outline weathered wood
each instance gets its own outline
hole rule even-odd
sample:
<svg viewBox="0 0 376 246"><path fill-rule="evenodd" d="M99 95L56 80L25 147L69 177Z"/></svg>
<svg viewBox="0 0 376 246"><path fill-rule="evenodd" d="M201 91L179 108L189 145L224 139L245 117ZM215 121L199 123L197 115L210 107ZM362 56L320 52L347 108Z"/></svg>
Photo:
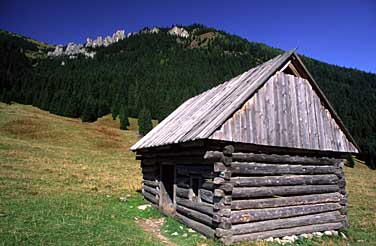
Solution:
<svg viewBox="0 0 376 246"><path fill-rule="evenodd" d="M231 205L232 201L232 196L230 195L226 195L223 197L218 197L214 196L213 199L213 203L215 208L217 208L221 206L222 205Z"/></svg>
<svg viewBox="0 0 376 246"><path fill-rule="evenodd" d="M205 154L204 159L215 162L221 163L226 166L230 165L231 163L231 154L226 154L226 156L223 152L217 151L207 151ZM224 150L226 153L230 153L230 151L228 150Z"/></svg>
<svg viewBox="0 0 376 246"><path fill-rule="evenodd" d="M213 227L212 216L210 216L201 212L185 207L186 206L177 205L176 208L177 211L181 214L194 220L202 223L208 226Z"/></svg>
<svg viewBox="0 0 376 246"><path fill-rule="evenodd" d="M238 187L243 186L269 186L292 185L311 185L334 184L338 184L338 177L334 174L328 174L326 175L300 175L278 176L254 177L231 177L231 181L234 185Z"/></svg>
<svg viewBox="0 0 376 246"><path fill-rule="evenodd" d="M189 176L190 175L197 175L201 176L205 178L213 178L214 176L214 174L212 166L202 165L191 165L193 166L185 165L177 165L176 167L176 171L177 175Z"/></svg>
<svg viewBox="0 0 376 246"><path fill-rule="evenodd" d="M219 209L220 210L216 210L216 213L223 217L230 217L231 215L231 208L229 205L228 207Z"/></svg>
<svg viewBox="0 0 376 246"><path fill-rule="evenodd" d="M342 207L337 203L324 203L326 204L303 205L299 206L295 206L275 208L256 209L252 209L237 211L233 211L230 218L233 224L240 223L244 223L248 222L266 220L270 219L283 218L298 216L309 214L319 213L338 210Z"/></svg>
<svg viewBox="0 0 376 246"><path fill-rule="evenodd" d="M191 219L179 213L177 213L176 216L177 219L182 223L193 229L209 238L214 238L215 234L215 230L210 227L206 225Z"/></svg>
<svg viewBox="0 0 376 246"><path fill-rule="evenodd" d="M258 93L251 99L254 101L255 113L254 118L255 116L255 123L256 123L254 128L255 128L257 134L255 136L256 141L259 143L263 142L262 141L261 135L262 133L262 128L261 130L262 124L261 126L262 122L261 116L260 103Z"/></svg>
<svg viewBox="0 0 376 246"><path fill-rule="evenodd" d="M230 180L232 173L229 169L226 170L219 173L219 176L225 179L226 180Z"/></svg>
<svg viewBox="0 0 376 246"><path fill-rule="evenodd" d="M266 94L265 113L267 124L266 122L267 138L267 144L270 145L275 145L274 140L275 140L274 135L274 126L275 122L274 115L274 96L273 87L276 79L272 79L265 85L267 90Z"/></svg>
<svg viewBox="0 0 376 246"><path fill-rule="evenodd" d="M279 100L281 107L280 113L279 111L281 118L280 117L281 125L281 131L282 145L280 146L289 146L288 141L288 134L287 115L287 102L286 91L285 80L285 76L283 76L283 73L278 73L280 86L281 87L279 91L280 95L280 99Z"/></svg>
<svg viewBox="0 0 376 246"><path fill-rule="evenodd" d="M292 138L293 139L291 147L297 147L301 146L300 139L299 125L299 121L297 113L296 93L296 89L294 76L290 75L286 75L287 77L289 88L289 93L291 120L291 127L288 129L292 130L289 132L290 138Z"/></svg>
<svg viewBox="0 0 376 246"><path fill-rule="evenodd" d="M214 196L217 197L224 197L225 196L225 192L223 190L219 189L215 189L214 192Z"/></svg>
<svg viewBox="0 0 376 246"><path fill-rule="evenodd" d="M230 229L232 225L230 218L224 217L221 215L214 213L213 216L213 221L216 227L219 228L226 229Z"/></svg>
<svg viewBox="0 0 376 246"><path fill-rule="evenodd" d="M154 195L160 194L159 193L159 191L155 188L157 187L152 187L145 184L144 183L143 188L144 190Z"/></svg>
<svg viewBox="0 0 376 246"><path fill-rule="evenodd" d="M308 84L309 106L310 106L309 111L310 120L311 124L311 129L313 137L313 144L312 148L316 149L320 149L319 142L319 136L318 123L315 114L315 97L317 97L317 96L310 84Z"/></svg>
<svg viewBox="0 0 376 246"><path fill-rule="evenodd" d="M228 236L232 236L233 235L232 231L228 229L216 228L216 236L219 238Z"/></svg>
<svg viewBox="0 0 376 246"><path fill-rule="evenodd" d="M159 182L156 180L150 180L144 179L143 178L142 183L152 187L156 187L159 186Z"/></svg>
<svg viewBox="0 0 376 246"><path fill-rule="evenodd" d="M332 211L334 212L329 212L310 215L301 216L283 219L277 218L279 219L249 223L233 225L231 229L233 235L250 233L267 231L286 228L318 224L330 223L343 221L344 217L337 211Z"/></svg>
<svg viewBox="0 0 376 246"><path fill-rule="evenodd" d="M268 154L246 153L242 153L236 152L232 154L232 159L233 161L242 162L255 162L270 163L285 164L283 163L290 164L296 164L321 165L334 165L336 160L324 157L319 158L315 157L294 156L286 155Z"/></svg>
<svg viewBox="0 0 376 246"><path fill-rule="evenodd" d="M219 184L219 189L223 190L225 193L231 193L233 189L234 185L231 183L225 183L220 185Z"/></svg>
<svg viewBox="0 0 376 246"><path fill-rule="evenodd" d="M191 195L190 189L178 187L176 187L176 196L183 198L185 198L189 199Z"/></svg>
<svg viewBox="0 0 376 246"><path fill-rule="evenodd" d="M176 185L183 188L189 188L190 186L190 177L186 176L176 175Z"/></svg>
<svg viewBox="0 0 376 246"><path fill-rule="evenodd" d="M177 197L176 200L177 204L184 206L189 208L206 214L210 216L212 216L213 212L213 206L206 203L198 202L194 202L188 199Z"/></svg>
<svg viewBox="0 0 376 246"><path fill-rule="evenodd" d="M226 156L232 156L232 155L235 150L233 145L228 145L226 146L225 146L223 150L223 154Z"/></svg>
<svg viewBox="0 0 376 246"><path fill-rule="evenodd" d="M214 184L213 180L207 180L203 183L202 183L201 187L204 189L212 191L219 185L215 184Z"/></svg>
<svg viewBox="0 0 376 246"><path fill-rule="evenodd" d="M321 112L321 105L320 101L318 97L314 97L313 99L315 114L316 119L317 123L318 134L319 146L320 149L325 149L325 134L323 128L323 120Z"/></svg>
<svg viewBox="0 0 376 246"><path fill-rule="evenodd" d="M285 165L271 164L258 163L252 162L248 163L238 162L233 162L231 166L231 170L232 174L261 174L266 175L289 174L325 174L334 173L335 170L335 166L319 166L297 165L291 165L283 164Z"/></svg>
<svg viewBox="0 0 376 246"><path fill-rule="evenodd" d="M212 191L203 189L200 189L199 192L201 200L211 204L213 203L213 199L214 195Z"/></svg>
<svg viewBox="0 0 376 246"><path fill-rule="evenodd" d="M233 210L249 209L260 208L266 208L281 207L301 205L314 204L320 203L335 202L339 202L341 194L337 192L335 193L320 194L308 195L303 195L288 197L279 197L262 199L238 200L233 200L231 206Z"/></svg>
<svg viewBox="0 0 376 246"><path fill-rule="evenodd" d="M213 182L214 184L218 185L226 182L226 180L224 178L220 177L214 177Z"/></svg>
<svg viewBox="0 0 376 246"><path fill-rule="evenodd" d="M156 196L146 191L144 191L143 194L146 199L151 202L155 204L156 205L158 205L159 201L160 200L156 198Z"/></svg>
<svg viewBox="0 0 376 246"><path fill-rule="evenodd" d="M273 95L275 108L274 108L275 124L275 128L274 126L275 132L275 137L274 141L276 146L280 146L281 144L281 128L282 130L281 123L282 117L280 113L282 107L281 106L280 102L281 100L279 92L280 90L279 85L279 81L277 76L274 77L273 90Z"/></svg>
<svg viewBox="0 0 376 246"><path fill-rule="evenodd" d="M228 140L245 141L239 134L242 125L247 126L246 130L250 132L252 126L252 130L257 127L257 132L249 135L255 136L252 143L259 144L265 144L265 136L270 122L268 110L270 108L265 104L272 100L269 96L269 91L265 88L277 86L273 89L273 99L275 105L274 114L276 116L274 120L276 133L274 137L276 141L276 145L280 147L282 143L278 143L279 139L286 140L286 131L290 130L285 120L290 118L287 110L289 106L288 102L294 100L289 96L291 86L285 82L291 83L289 76L282 73L275 74L274 65L272 71L269 66L262 65L251 72L249 71L238 77L233 79L186 102L171 115L164 120L163 124L159 124L155 130L133 147L133 150L141 150L146 147L153 147L175 143L190 142L192 145L196 139L207 139L215 137L217 131L221 131L222 140ZM336 118L337 116L325 99L320 90L315 86L308 86L314 81L301 78L296 78L296 88L299 105L296 110L303 113L297 116L302 119L299 123L302 128L302 135L309 133L309 128L314 122L308 121L307 109L311 106L310 102L304 99L310 98L310 94L304 93L306 89L310 91L316 90L324 104ZM244 108L250 109L249 115L255 116L250 127L242 121L243 118L248 118ZM310 149L309 141L300 141L307 146L294 146L298 148L305 147ZM347 132L339 119L336 119L344 132ZM251 105L256 106L256 110L251 110ZM250 107L243 107L246 102ZM317 97L313 92L311 97ZM175 149L170 146L172 152ZM278 66L283 65L282 61ZM283 141L284 144L291 144ZM268 85L272 81L273 85ZM283 123L283 127L278 125Z"/></svg>
<svg viewBox="0 0 376 246"><path fill-rule="evenodd" d="M162 151L146 152L142 154L141 158L146 161L149 161L149 163L155 163L155 159L159 157L174 157L178 158L195 157L200 157L204 156L205 152L206 151L202 148L189 149L187 148L177 148L177 146L173 146L177 149L174 151L169 150L167 151Z"/></svg>
<svg viewBox="0 0 376 246"><path fill-rule="evenodd" d="M305 233L310 233L322 231L332 230L336 230L342 228L342 223L338 222L334 222L336 223L331 223L319 224L289 228L283 229L274 230L263 232L252 233L232 236L232 242L237 242L249 240L249 241L254 240L264 239L270 237L281 237L289 235L297 235Z"/></svg>
<svg viewBox="0 0 376 246"><path fill-rule="evenodd" d="M221 162L215 162L214 165L214 172L221 172L227 170L227 166Z"/></svg>
<svg viewBox="0 0 376 246"><path fill-rule="evenodd" d="M300 146L296 146L299 148L305 147L304 146L304 141L306 141L306 139L304 137L305 128L303 120L303 112L300 110L305 107L303 107L303 102L301 90L301 83L297 77L294 77L295 83L296 100L297 114L298 119L299 135L299 140Z"/></svg>
<svg viewBox="0 0 376 246"><path fill-rule="evenodd" d="M182 156L180 157L155 157L154 160L159 164L165 164L169 165L178 164L191 166L189 165L208 165L212 164L212 162L208 160L206 160L201 156L194 156L190 157L186 156Z"/></svg>
<svg viewBox="0 0 376 246"><path fill-rule="evenodd" d="M339 191L338 185L304 185L300 186L287 186L265 187L249 187L245 188L235 187L232 192L232 198L247 198L264 197L277 196L294 195L311 194L315 194L335 192Z"/></svg>

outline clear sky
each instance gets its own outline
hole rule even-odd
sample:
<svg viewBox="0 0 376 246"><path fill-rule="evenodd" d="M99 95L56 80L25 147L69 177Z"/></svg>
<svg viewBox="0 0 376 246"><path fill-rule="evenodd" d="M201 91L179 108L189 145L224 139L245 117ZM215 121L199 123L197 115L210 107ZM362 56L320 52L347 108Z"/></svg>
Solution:
<svg viewBox="0 0 376 246"><path fill-rule="evenodd" d="M52 44L66 44L70 41L84 43L87 37L94 38L99 35L105 36L111 34L118 29L124 29L128 32L137 31L146 26L170 26L174 24L185 24L199 23L235 34L252 41L260 42L286 50L299 46L298 52L328 63L357 68L366 71L376 73L376 0L338 1L323 0L305 1L276 1L243 1L229 0L207 1L203 0L165 1L126 0L122 1L105 0L77 1L67 0L61 1L23 0L5 0L0 2L0 28Z"/></svg>

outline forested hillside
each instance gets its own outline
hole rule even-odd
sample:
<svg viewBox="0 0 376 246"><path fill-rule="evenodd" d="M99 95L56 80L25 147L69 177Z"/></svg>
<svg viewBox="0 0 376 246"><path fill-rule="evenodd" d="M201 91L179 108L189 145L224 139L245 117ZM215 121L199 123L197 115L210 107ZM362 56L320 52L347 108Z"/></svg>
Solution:
<svg viewBox="0 0 376 246"><path fill-rule="evenodd" d="M168 29L161 28L159 33L142 33L132 36L106 47L95 48L96 54L93 59L78 55L78 59L70 59L66 56L51 58L42 55L51 48L47 46L36 50L29 39L18 37L6 32L0 32L0 79L0 99L5 102L15 101L26 104L30 104L57 114L70 117L80 117L85 121L94 121L99 117L112 112L114 117L121 113L122 118L127 115L144 119L152 118L161 120L186 99L237 75L275 56L283 51L258 43L250 42L239 37L199 25L184 26L190 35L188 39L166 34ZM376 145L376 79L376 74L367 73L354 69L350 69L327 64L307 57L302 57L305 63L364 152L369 165L373 167L373 163L369 158L374 156Z"/></svg>

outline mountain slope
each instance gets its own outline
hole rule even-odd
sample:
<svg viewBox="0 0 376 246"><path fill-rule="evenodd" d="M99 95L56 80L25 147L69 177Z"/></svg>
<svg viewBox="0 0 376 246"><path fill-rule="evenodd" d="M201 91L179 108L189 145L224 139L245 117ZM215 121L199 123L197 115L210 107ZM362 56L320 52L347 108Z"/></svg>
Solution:
<svg viewBox="0 0 376 246"><path fill-rule="evenodd" d="M33 64L24 58L25 54L19 46L8 49L12 55L17 54L17 58L2 58L4 64L11 68L1 72L1 81L0 94L4 101L12 100L37 106L56 114L67 116L95 119L112 111L116 115L123 104L128 108L131 116L136 117L142 109L149 111L154 119L161 120L185 100L243 72L283 52L263 44L250 42L237 36L200 25L192 25L183 27L189 34L188 38L167 34L169 28L161 28L159 33L151 33L144 30L108 46L93 49L96 53L93 59L79 55L75 60L65 56L54 58L32 60ZM376 107L376 75L360 71L327 64L304 56L303 60L327 96L342 119L365 153L374 153L376 148Z"/></svg>

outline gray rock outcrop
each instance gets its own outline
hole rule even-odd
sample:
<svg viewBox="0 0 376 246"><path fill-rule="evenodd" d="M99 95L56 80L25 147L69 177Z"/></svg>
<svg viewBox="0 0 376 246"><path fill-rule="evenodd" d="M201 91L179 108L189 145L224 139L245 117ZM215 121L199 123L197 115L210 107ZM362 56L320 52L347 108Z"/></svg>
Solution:
<svg viewBox="0 0 376 246"><path fill-rule="evenodd" d="M189 35L188 31L183 28L180 28L176 26L175 26L167 32L168 34L184 38L188 38L189 36Z"/></svg>

